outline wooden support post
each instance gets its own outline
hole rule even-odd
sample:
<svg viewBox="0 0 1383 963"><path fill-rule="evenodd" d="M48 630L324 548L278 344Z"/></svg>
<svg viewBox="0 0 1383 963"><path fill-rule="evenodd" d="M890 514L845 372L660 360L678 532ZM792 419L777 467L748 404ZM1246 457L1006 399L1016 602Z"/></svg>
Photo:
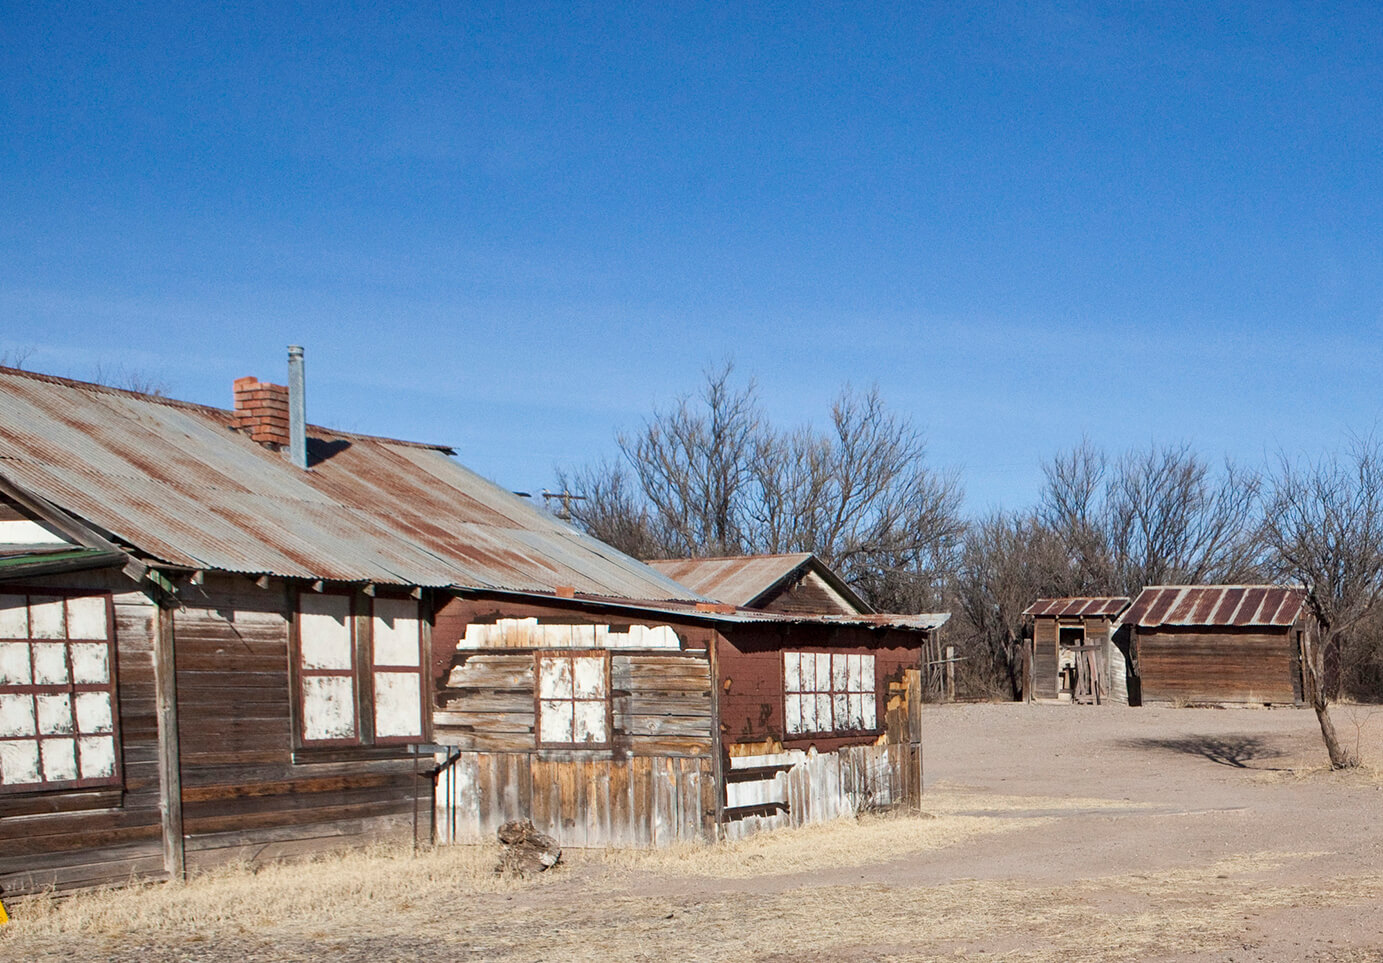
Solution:
<svg viewBox="0 0 1383 963"><path fill-rule="evenodd" d="M174 609L160 605L155 611L155 647L154 658L158 743L158 760L164 865L169 880L184 880L186 875L181 787L179 733L177 707L174 638Z"/></svg>
<svg viewBox="0 0 1383 963"><path fill-rule="evenodd" d="M725 751L722 737L720 703L721 680L719 676L718 653L719 633L712 629L707 649L708 666L711 686L711 770L715 788L715 799L713 841L718 841L723 838L727 787L725 779Z"/></svg>

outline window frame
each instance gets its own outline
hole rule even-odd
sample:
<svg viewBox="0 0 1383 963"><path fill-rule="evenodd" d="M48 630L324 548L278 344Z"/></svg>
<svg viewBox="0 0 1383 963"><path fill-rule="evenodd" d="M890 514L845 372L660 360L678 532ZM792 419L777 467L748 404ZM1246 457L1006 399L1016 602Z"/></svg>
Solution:
<svg viewBox="0 0 1383 963"><path fill-rule="evenodd" d="M569 750L607 750L613 748L614 742L613 711L613 695L611 685L612 658L609 649L543 649L534 651L534 673L533 680L534 702L534 740L536 749ZM560 701L573 703L573 713L576 702L604 702L604 717L605 740L600 742L579 742L546 740L542 730L542 705L543 701ZM604 696L600 699L576 697L574 689L575 670L572 666L573 694L570 699L544 699L541 690L543 660L565 658L569 663L578 658L600 658L603 663Z"/></svg>
<svg viewBox="0 0 1383 963"><path fill-rule="evenodd" d="M391 747L428 744L431 738L431 703L428 677L430 620L422 601L408 596L382 595L378 597L340 589L317 592L304 589L295 594L293 606L293 743L295 750L309 751L348 748ZM302 598L332 596L346 599L349 607L347 619L351 669L307 669L303 663L302 638ZM351 680L354 736L329 739L308 739L306 733L305 680L313 677L345 677ZM376 680L379 675L406 673L418 679L419 726L417 735L377 736L376 699ZM410 603L417 628L417 665L377 665L374 627L376 602L385 601Z"/></svg>
<svg viewBox="0 0 1383 963"><path fill-rule="evenodd" d="M40 771L42 775L42 743L47 740L69 738L73 741L73 761L78 775L77 779L14 784L0 782L0 798L88 790L124 790L123 749L119 695L118 650L116 640L113 595L110 590L21 585L4 585L0 595L23 596L30 634L25 638L2 637L0 642L29 645L30 685L0 685L0 693L34 695L35 732L33 736L2 736L0 742L34 741L38 748ZM81 733L78 722L76 696L89 692L105 693L109 699L110 731L86 735L108 736L112 741L112 771L110 776L81 778ZM72 638L67 604L71 598L99 598L104 603L105 639ZM106 651L107 680L104 684L76 683L73 668L72 643L105 645ZM63 644L67 682L63 684L37 684L32 682L34 656L33 644ZM41 734L38 722L37 695L68 695L73 730L70 734ZM32 635L31 608L34 597L61 600L64 608L64 635L60 638L36 638Z"/></svg>
<svg viewBox="0 0 1383 963"><path fill-rule="evenodd" d="M877 734L883 730L879 723L878 700L877 654L873 652L851 652L792 650L782 650L782 657L779 662L783 680L783 728L785 740ZM790 731L787 704L789 696L810 695L814 697L826 696L831 707L831 728L803 728L797 731ZM815 659L825 656L831 660L830 689L818 689L814 680L811 688L800 688L794 691L788 689L787 659L792 656L799 658L799 678L800 674L800 658L809 654ZM869 660L869 678L873 680L869 689L850 690L848 678L845 690L836 690L834 664L837 658L848 659L852 656ZM874 724L870 726L863 724L859 727L841 726L837 724L835 704L837 697L866 696L872 703Z"/></svg>

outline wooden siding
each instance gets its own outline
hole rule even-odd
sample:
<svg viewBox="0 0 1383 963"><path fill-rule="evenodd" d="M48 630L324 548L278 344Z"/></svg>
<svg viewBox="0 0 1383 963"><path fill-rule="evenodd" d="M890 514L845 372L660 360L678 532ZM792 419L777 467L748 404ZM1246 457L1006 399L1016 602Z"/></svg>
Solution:
<svg viewBox="0 0 1383 963"><path fill-rule="evenodd" d="M1293 629L1210 627L1166 627L1156 629L1140 628L1133 631L1143 701L1229 702L1242 703L1300 703L1301 697Z"/></svg>
<svg viewBox="0 0 1383 963"><path fill-rule="evenodd" d="M788 614L823 615L858 615L857 610L844 599L816 572L808 571L800 581L780 589L777 593L755 603L754 608Z"/></svg>
<svg viewBox="0 0 1383 963"><path fill-rule="evenodd" d="M290 598L281 582L262 590L247 579L209 576L205 587L189 596L175 615L174 628L184 830L189 871L238 858L268 858L400 836L411 829L416 808L425 815L432 786L407 748L398 746L295 750L292 687L290 675Z"/></svg>
<svg viewBox="0 0 1383 963"><path fill-rule="evenodd" d="M776 626L745 626L726 631L718 646L720 721L726 745L774 740L788 748L814 748L823 753L847 746L873 743L884 733L889 685L903 682L906 671L920 668L923 634L844 627L795 627L788 631ZM813 735L789 737L785 728L783 651L788 650L874 655L877 729L825 737Z"/></svg>
<svg viewBox="0 0 1383 963"><path fill-rule="evenodd" d="M436 803L437 841L462 843L492 840L498 827L510 819L531 818L538 829L554 836L564 848L661 846L677 842L709 841L715 838L715 782L709 757L604 757L592 752L534 753L502 752L463 752L438 776Z"/></svg>
<svg viewBox="0 0 1383 963"><path fill-rule="evenodd" d="M922 792L922 758L920 745L901 744L853 746L822 754L793 750L781 753L732 757L727 777L724 837L737 840L756 832L820 822L865 811L919 804Z"/></svg>
<svg viewBox="0 0 1383 963"><path fill-rule="evenodd" d="M153 656L154 604L142 593L129 591L130 582L111 572L51 576L26 585L113 592L117 693L123 785L117 789L49 791L0 796L0 888L15 894L54 886L61 889L122 882L132 875L160 877L164 870L159 798L158 749Z"/></svg>
<svg viewBox="0 0 1383 963"><path fill-rule="evenodd" d="M1058 649L1058 632L1056 618L1040 618L1035 619L1033 642L1032 697L1038 699L1055 699L1059 696Z"/></svg>

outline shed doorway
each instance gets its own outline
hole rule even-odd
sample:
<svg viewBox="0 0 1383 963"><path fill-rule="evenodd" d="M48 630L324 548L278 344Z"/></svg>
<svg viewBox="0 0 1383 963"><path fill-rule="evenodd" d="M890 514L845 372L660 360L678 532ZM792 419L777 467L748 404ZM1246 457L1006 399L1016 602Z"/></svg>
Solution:
<svg viewBox="0 0 1383 963"><path fill-rule="evenodd" d="M1058 698L1063 701L1090 704L1102 704L1108 697L1104 681L1104 645L1089 643L1084 625L1060 626L1058 644L1058 676L1060 684Z"/></svg>

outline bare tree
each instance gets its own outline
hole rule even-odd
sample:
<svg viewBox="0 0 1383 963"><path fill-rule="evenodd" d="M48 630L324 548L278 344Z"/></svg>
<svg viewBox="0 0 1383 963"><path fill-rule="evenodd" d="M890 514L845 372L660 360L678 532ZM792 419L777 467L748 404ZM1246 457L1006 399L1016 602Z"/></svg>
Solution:
<svg viewBox="0 0 1383 963"><path fill-rule="evenodd" d="M1307 685L1333 769L1357 767L1358 756L1340 741L1330 717L1325 668L1329 658L1339 653L1350 633L1374 613L1383 594L1383 452L1374 438L1355 439L1346 450L1306 465L1280 456L1262 529L1282 571L1300 582L1307 592L1307 605L1319 624L1318 637L1311 640L1305 660Z"/></svg>
<svg viewBox="0 0 1383 963"><path fill-rule="evenodd" d="M1094 594L1115 591L1131 594L1150 584L1242 581L1260 575L1263 550L1257 523L1261 484L1258 474L1227 462L1219 474L1187 445L1157 446L1130 451L1113 461L1086 440L1043 465L1046 480L1038 517L1062 540L1072 561L1078 592Z"/></svg>
<svg viewBox="0 0 1383 963"><path fill-rule="evenodd" d="M168 382L163 378L140 369L127 367L123 364L99 362L92 368L89 380L95 383L158 397L164 397L170 389Z"/></svg>
<svg viewBox="0 0 1383 963"><path fill-rule="evenodd" d="M982 667L1010 698L1022 697L1024 632L1023 611L1038 598L1081 594L1081 575L1072 564L1064 543L1046 523L1034 514L996 512L970 523L953 590L954 621L949 636L957 639L973 670Z"/></svg>
<svg viewBox="0 0 1383 963"><path fill-rule="evenodd" d="M0 352L0 367L7 367L19 370L23 370L28 361L34 353L34 349L30 347L21 347L19 348L10 348Z"/></svg>
<svg viewBox="0 0 1383 963"><path fill-rule="evenodd" d="M638 433L617 438L624 462L559 473L559 483L588 496L572 513L588 531L641 558L803 551L815 552L876 606L914 610L938 602L964 527L959 515L961 493L955 475L935 472L925 464L925 441L910 421L888 412L876 389L862 394L845 388L832 407L830 430L774 428L762 412L753 383L737 384L728 365L707 372L702 392L652 416Z"/></svg>

